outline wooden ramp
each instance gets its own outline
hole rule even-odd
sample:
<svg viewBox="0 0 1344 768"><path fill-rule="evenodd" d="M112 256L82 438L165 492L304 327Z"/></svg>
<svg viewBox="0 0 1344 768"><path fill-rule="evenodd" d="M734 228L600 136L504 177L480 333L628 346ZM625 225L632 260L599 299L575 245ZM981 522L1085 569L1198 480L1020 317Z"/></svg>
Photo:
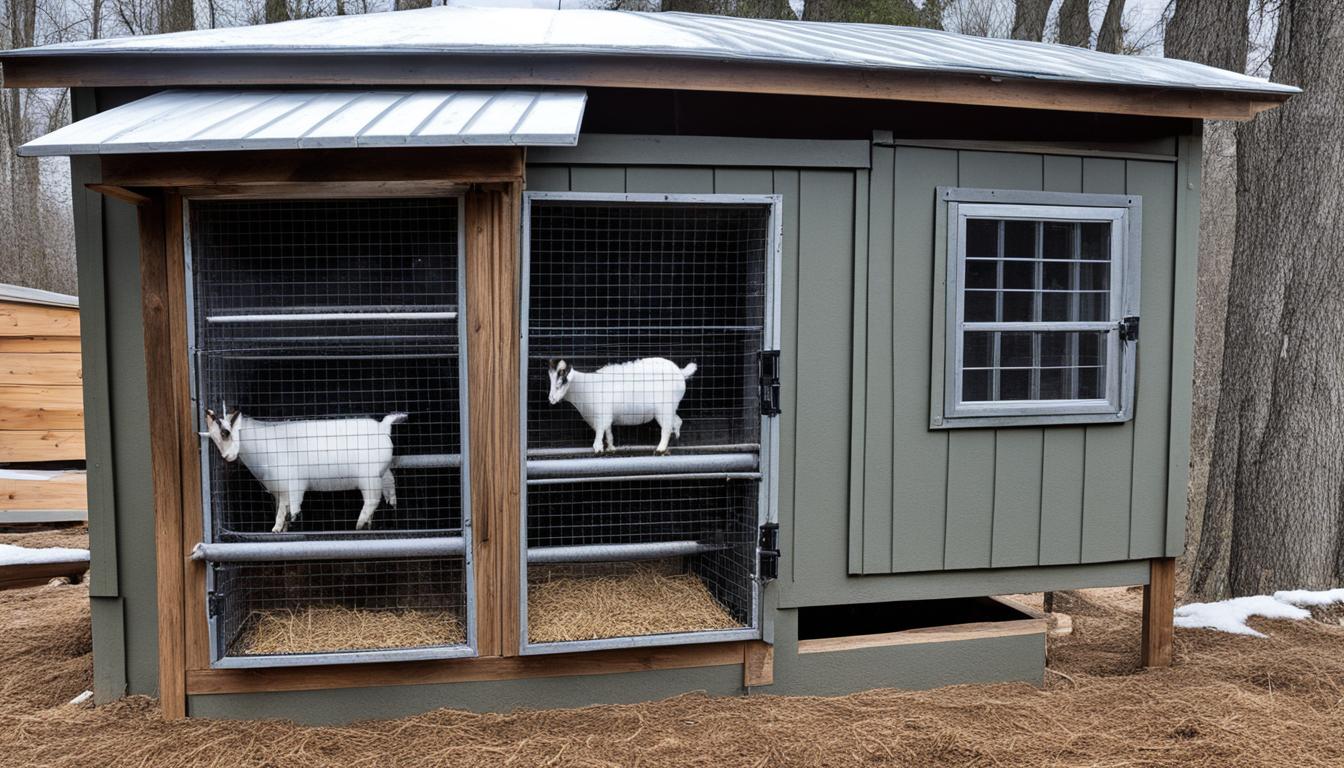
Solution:
<svg viewBox="0 0 1344 768"><path fill-rule="evenodd" d="M86 479L83 471L28 471L32 463L79 462L85 458L79 307L74 297L0 284L0 524L73 522L87 519Z"/></svg>

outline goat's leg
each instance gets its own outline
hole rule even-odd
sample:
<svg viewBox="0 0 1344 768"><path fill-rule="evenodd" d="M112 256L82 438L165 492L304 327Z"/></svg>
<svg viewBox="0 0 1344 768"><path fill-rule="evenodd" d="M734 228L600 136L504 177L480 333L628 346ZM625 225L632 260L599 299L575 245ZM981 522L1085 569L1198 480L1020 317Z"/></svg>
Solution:
<svg viewBox="0 0 1344 768"><path fill-rule="evenodd" d="M276 501L276 517L272 532L277 533L283 532L287 529L288 521L288 495L283 493L273 494Z"/></svg>
<svg viewBox="0 0 1344 768"><path fill-rule="evenodd" d="M675 438L680 439L680 430L683 422L681 418L675 414L673 416L673 422L672 433Z"/></svg>
<svg viewBox="0 0 1344 768"><path fill-rule="evenodd" d="M379 503L381 492L381 485L365 484L360 487L363 500L363 505L355 527L356 531L370 529L371 519Z"/></svg>
<svg viewBox="0 0 1344 768"><path fill-rule="evenodd" d="M288 494L288 499L289 521L297 520L300 515L306 488L302 487L295 487L290 490Z"/></svg>
<svg viewBox="0 0 1344 768"><path fill-rule="evenodd" d="M383 499L385 499L390 506L395 507L397 504L395 480L390 467L383 472L381 478L382 488L381 490Z"/></svg>
<svg viewBox="0 0 1344 768"><path fill-rule="evenodd" d="M610 425L605 429L605 436L607 444L607 450L614 452L616 448L614 440L614 435Z"/></svg>
<svg viewBox="0 0 1344 768"><path fill-rule="evenodd" d="M595 436L593 444L593 452L599 454L603 452L604 444L604 438L611 425L611 419L604 421L600 421L593 425L595 432Z"/></svg>
<svg viewBox="0 0 1344 768"><path fill-rule="evenodd" d="M656 417L661 429L661 439L655 451L655 455L666 455L668 452L668 443L673 430L673 420L676 416L660 415Z"/></svg>

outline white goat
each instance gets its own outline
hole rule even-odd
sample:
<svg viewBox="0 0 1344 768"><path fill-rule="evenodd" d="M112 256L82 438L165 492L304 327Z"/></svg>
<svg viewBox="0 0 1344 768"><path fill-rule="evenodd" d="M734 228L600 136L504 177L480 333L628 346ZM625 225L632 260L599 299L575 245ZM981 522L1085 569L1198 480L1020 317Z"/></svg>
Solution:
<svg viewBox="0 0 1344 768"><path fill-rule="evenodd" d="M631 362L607 365L591 373L580 372L563 360L550 362L550 404L555 405L566 399L573 404L590 427L595 430L594 453L601 453L604 449L604 438L609 450L616 450L611 426L640 425L656 419L661 428L661 439L654 453L664 456L668 451L669 436L676 435L679 439L682 420L676 413L686 390L686 382L698 369L693 362L682 368L665 358L644 358Z"/></svg>
<svg viewBox="0 0 1344 768"><path fill-rule="evenodd" d="M354 529L367 529L382 496L393 508L397 504L394 479L391 471L392 453L391 426L408 418L404 413L391 413L380 421L370 418L354 418L284 421L263 421L247 417L239 412L229 413L225 404L222 418L209 409L205 411L208 435L226 462L240 460L276 499L276 516L273 532L283 532L300 513L306 491L336 491L358 489L363 497L363 505Z"/></svg>

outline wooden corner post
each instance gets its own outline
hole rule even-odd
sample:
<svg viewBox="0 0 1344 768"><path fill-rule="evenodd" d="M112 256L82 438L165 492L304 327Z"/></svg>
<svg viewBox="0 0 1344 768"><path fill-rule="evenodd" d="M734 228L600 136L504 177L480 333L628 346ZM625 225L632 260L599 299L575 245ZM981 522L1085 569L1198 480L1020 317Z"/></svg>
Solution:
<svg viewBox="0 0 1344 768"><path fill-rule="evenodd" d="M1141 658L1144 667L1165 667L1170 665L1172 657L1174 608L1175 604L1175 558L1158 558L1150 561L1150 579L1143 592L1142 637Z"/></svg>
<svg viewBox="0 0 1344 768"><path fill-rule="evenodd" d="M465 198L466 256L466 301L469 429L471 452L469 469L476 580L477 638L480 656L512 656L518 654L520 599L520 419L519 415L520 335L518 294L520 283L519 219L520 183L474 185Z"/></svg>
<svg viewBox="0 0 1344 768"><path fill-rule="evenodd" d="M165 719L186 717L185 678L184 565L181 552L183 515L179 447L179 411L175 406L178 394L173 372L173 349L172 306L165 229L166 206L162 195L157 195L138 207L143 330L144 336L154 517L157 588L159 694Z"/></svg>

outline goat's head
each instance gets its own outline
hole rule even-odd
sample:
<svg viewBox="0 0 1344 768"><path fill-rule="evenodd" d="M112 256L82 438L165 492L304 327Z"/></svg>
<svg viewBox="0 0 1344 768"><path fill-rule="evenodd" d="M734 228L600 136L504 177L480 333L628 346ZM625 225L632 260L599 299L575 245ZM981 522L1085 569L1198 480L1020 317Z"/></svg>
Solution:
<svg viewBox="0 0 1344 768"><path fill-rule="evenodd" d="M213 410L207 409L205 413L207 430L204 434L210 438L226 462L232 462L237 459L241 443L240 432L243 426L240 412L229 413L225 403L221 415L216 414Z"/></svg>
<svg viewBox="0 0 1344 768"><path fill-rule="evenodd" d="M557 404L564 400L570 385L570 375L573 369L565 360L550 360L549 365L549 377L550 383L549 402L553 405Z"/></svg>

